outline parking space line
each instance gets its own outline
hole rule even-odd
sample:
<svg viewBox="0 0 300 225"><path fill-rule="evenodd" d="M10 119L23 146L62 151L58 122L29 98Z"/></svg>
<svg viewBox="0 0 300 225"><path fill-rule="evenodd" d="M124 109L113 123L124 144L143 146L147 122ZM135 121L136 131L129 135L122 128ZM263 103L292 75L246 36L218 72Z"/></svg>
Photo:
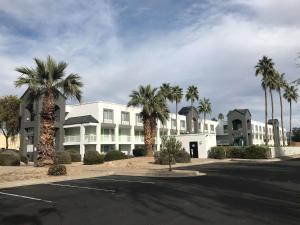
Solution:
<svg viewBox="0 0 300 225"><path fill-rule="evenodd" d="M55 203L55 202L47 200L36 198L22 195L12 194L13 193L0 192L0 194L10 196L22 198L27 199L38 201L40 201L48 203Z"/></svg>
<svg viewBox="0 0 300 225"><path fill-rule="evenodd" d="M71 185L64 184L50 183L46 183L46 184L54 186L67 187L73 188L84 189L93 190L107 192L115 193L116 191L117 190L107 189L96 188L83 186Z"/></svg>
<svg viewBox="0 0 300 225"><path fill-rule="evenodd" d="M102 181L110 181L121 182L136 183L151 184L155 184L155 182L145 181L139 181L127 180L121 179L105 178L89 178L92 179Z"/></svg>

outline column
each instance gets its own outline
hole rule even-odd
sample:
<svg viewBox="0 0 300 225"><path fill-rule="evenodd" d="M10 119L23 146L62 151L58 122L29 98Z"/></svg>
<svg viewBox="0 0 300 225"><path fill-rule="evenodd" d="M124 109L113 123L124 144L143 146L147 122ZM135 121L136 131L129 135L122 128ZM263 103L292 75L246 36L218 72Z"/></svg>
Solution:
<svg viewBox="0 0 300 225"><path fill-rule="evenodd" d="M81 123L80 128L80 152L82 159L83 159L85 151L84 145L85 129L83 125Z"/></svg>
<svg viewBox="0 0 300 225"><path fill-rule="evenodd" d="M97 125L96 126L96 149L100 154L101 150L100 136L101 134L100 129L101 129L99 124Z"/></svg>
<svg viewBox="0 0 300 225"><path fill-rule="evenodd" d="M115 150L119 150L119 125L116 125L115 130Z"/></svg>
<svg viewBox="0 0 300 225"><path fill-rule="evenodd" d="M131 126L130 132L131 140L131 149L130 154L132 155L133 154L132 151L134 149L135 137L134 126Z"/></svg>

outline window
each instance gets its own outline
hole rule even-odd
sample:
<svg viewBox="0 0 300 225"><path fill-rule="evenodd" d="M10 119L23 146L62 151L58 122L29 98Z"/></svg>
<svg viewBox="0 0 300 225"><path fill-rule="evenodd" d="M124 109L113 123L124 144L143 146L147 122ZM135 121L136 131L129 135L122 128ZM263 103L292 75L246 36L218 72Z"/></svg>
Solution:
<svg viewBox="0 0 300 225"><path fill-rule="evenodd" d="M253 132L254 130L254 125L251 125L252 129Z"/></svg>
<svg viewBox="0 0 300 225"><path fill-rule="evenodd" d="M106 123L112 123L113 121L113 110L108 109L104 109L103 112L103 116L104 120L102 120Z"/></svg>
<svg viewBox="0 0 300 225"><path fill-rule="evenodd" d="M205 131L208 131L208 124L205 124L204 128L205 126Z"/></svg>
<svg viewBox="0 0 300 225"><path fill-rule="evenodd" d="M262 135L260 133L260 140L262 140Z"/></svg>
<svg viewBox="0 0 300 225"><path fill-rule="evenodd" d="M262 127L260 125L259 127L259 131L261 132L262 131Z"/></svg>
<svg viewBox="0 0 300 225"><path fill-rule="evenodd" d="M210 125L210 129L211 133L214 133L215 132L214 127L214 125Z"/></svg>
<svg viewBox="0 0 300 225"><path fill-rule="evenodd" d="M130 123L130 113L128 112L121 112L121 123L127 125L131 124Z"/></svg>
<svg viewBox="0 0 300 225"><path fill-rule="evenodd" d="M136 124L139 125L137 124L142 124L143 123L142 118L140 114L136 114Z"/></svg>
<svg viewBox="0 0 300 225"><path fill-rule="evenodd" d="M223 127L224 131L224 133L228 133L228 125L224 125Z"/></svg>
<svg viewBox="0 0 300 225"><path fill-rule="evenodd" d="M258 134L255 134L255 139L258 139Z"/></svg>
<svg viewBox="0 0 300 225"><path fill-rule="evenodd" d="M255 126L255 130L257 133L258 129L258 126L256 124Z"/></svg>
<svg viewBox="0 0 300 225"><path fill-rule="evenodd" d="M186 125L185 127L185 122L186 121L182 120L180 122L180 127L181 129L185 129Z"/></svg>
<svg viewBox="0 0 300 225"><path fill-rule="evenodd" d="M176 129L176 120L175 119L171 119L171 129Z"/></svg>

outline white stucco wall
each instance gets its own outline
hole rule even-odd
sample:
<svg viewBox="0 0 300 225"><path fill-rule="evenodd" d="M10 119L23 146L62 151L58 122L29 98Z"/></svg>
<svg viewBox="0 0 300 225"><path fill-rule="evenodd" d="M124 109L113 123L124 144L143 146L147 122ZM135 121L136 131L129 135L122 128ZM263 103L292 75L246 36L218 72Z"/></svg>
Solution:
<svg viewBox="0 0 300 225"><path fill-rule="evenodd" d="M300 154L300 147L271 147L271 154L272 158L285 156L289 156L296 155Z"/></svg>
<svg viewBox="0 0 300 225"><path fill-rule="evenodd" d="M198 144L198 158L207 158L208 152L208 151L211 147L216 146L216 135L214 134L204 134L200 133L202 134L189 134L179 135L175 136L178 141L182 142L183 147L186 151L186 152L190 153L190 142L197 142Z"/></svg>

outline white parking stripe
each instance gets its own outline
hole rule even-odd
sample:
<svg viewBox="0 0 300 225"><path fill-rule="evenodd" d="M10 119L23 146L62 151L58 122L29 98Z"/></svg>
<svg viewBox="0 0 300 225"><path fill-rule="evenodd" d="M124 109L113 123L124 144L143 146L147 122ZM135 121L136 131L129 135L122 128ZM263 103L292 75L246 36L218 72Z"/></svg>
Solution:
<svg viewBox="0 0 300 225"><path fill-rule="evenodd" d="M72 185L63 184L51 183L46 183L46 184L54 186L68 187L73 188L85 189L92 190L100 191L109 192L115 193L116 191L117 190L107 189L95 188L82 186Z"/></svg>
<svg viewBox="0 0 300 225"><path fill-rule="evenodd" d="M45 202L48 203L55 203L55 202L47 200L45 200L37 198L26 196L14 194L2 192L0 192L0 194L10 196L22 198L28 199L32 200Z"/></svg>
<svg viewBox="0 0 300 225"><path fill-rule="evenodd" d="M93 179L101 181L110 181L121 182L136 183L151 184L155 184L154 182L146 181L138 181L130 180L118 179L108 178L110 179L106 178L91 178L89 179Z"/></svg>

